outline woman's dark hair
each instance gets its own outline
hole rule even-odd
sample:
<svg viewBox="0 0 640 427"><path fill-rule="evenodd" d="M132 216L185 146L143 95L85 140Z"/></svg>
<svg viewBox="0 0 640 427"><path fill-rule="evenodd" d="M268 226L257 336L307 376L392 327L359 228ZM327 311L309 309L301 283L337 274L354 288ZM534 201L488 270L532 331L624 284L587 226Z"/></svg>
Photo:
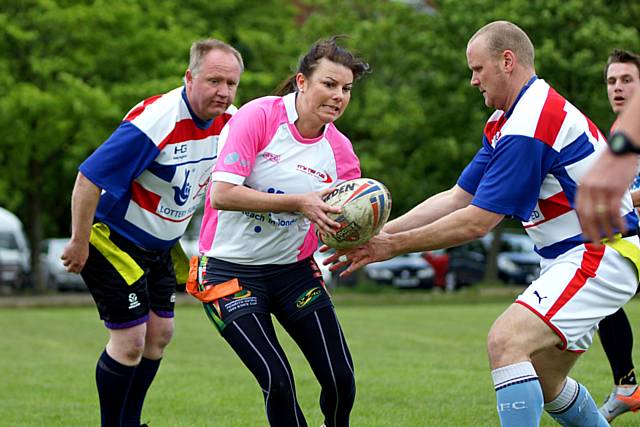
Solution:
<svg viewBox="0 0 640 427"><path fill-rule="evenodd" d="M313 73L317 67L319 62L322 58L326 58L331 61L342 65L348 68L352 71L355 80L365 74L370 72L369 64L360 58L355 57L350 51L338 45L337 42L343 36L333 36L329 38L320 40L313 44L307 54L300 59L296 73L288 78L275 90L274 95L283 96L287 94L298 90L296 83L295 78L298 73L302 73L305 77L309 78Z"/></svg>

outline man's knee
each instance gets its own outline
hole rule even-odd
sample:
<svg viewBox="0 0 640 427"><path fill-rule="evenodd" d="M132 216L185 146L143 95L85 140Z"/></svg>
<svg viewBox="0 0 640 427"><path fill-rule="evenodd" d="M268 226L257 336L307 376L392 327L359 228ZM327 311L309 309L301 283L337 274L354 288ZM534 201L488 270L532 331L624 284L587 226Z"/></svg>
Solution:
<svg viewBox="0 0 640 427"><path fill-rule="evenodd" d="M532 354L540 350L552 347L560 342L556 334L538 317L527 309L517 304L513 304L510 308L505 311L494 323L489 333L487 345L491 368L494 369L530 359Z"/></svg>
<svg viewBox="0 0 640 427"><path fill-rule="evenodd" d="M135 327L119 330L110 330L110 338L107 344L107 351L109 355L119 362L128 365L139 364L145 348L145 325L139 325Z"/></svg>
<svg viewBox="0 0 640 427"><path fill-rule="evenodd" d="M173 336L174 330L174 323L172 318L162 318L151 316L146 335L145 352L145 357L153 359L157 359L163 356L163 351L170 342Z"/></svg>
<svg viewBox="0 0 640 427"><path fill-rule="evenodd" d="M517 335L517 331L508 331L494 326L489 333L487 341L487 347L490 364L492 369L505 366L509 364L518 362L527 359L528 353L518 345Z"/></svg>

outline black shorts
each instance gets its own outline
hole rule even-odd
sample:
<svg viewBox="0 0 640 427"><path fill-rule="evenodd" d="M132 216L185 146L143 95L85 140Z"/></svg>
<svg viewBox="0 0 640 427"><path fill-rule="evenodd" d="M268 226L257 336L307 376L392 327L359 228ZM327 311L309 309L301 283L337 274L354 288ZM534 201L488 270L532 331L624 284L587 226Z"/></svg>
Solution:
<svg viewBox="0 0 640 427"><path fill-rule="evenodd" d="M216 284L225 282L236 278L243 289L237 293L203 304L208 316L220 332L235 319L250 313L273 313L281 324L286 325L318 309L333 305L322 278L321 272L311 257L292 264L280 265L245 265L232 263L212 258L207 258L204 273L205 284Z"/></svg>
<svg viewBox="0 0 640 427"><path fill-rule="evenodd" d="M114 266L94 245L90 243L89 256L81 274L97 306L100 316L104 320L106 328L115 329L122 329L132 327L147 321L150 309L160 317L170 318L174 317L176 281L170 250L160 251L147 251L133 244L125 238L111 231L109 240L129 256L142 271L142 276L137 280L129 285L120 273Z"/></svg>

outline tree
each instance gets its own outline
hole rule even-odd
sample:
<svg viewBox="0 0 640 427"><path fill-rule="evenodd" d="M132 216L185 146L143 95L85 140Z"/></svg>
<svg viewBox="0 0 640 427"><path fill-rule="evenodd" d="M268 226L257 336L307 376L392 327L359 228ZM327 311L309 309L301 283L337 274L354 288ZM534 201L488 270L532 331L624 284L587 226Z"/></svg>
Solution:
<svg viewBox="0 0 640 427"><path fill-rule="evenodd" d="M131 106L140 100L180 85L182 76L187 65L189 44L199 38L214 36L258 49L261 44L274 43L274 48L262 50L263 60L272 62L279 38L273 28L279 25L278 20L266 21L267 6L254 2L229 1L221 2L190 2L186 5L171 1L67 1L29 0L4 3L0 18L0 71L0 86L3 96L0 100L0 162L3 172L0 184L0 204L17 213L25 222L31 245L35 279L39 279L40 242L44 236L67 234L70 220L69 206L71 190L79 163L108 136ZM247 72L248 87L256 91L275 84L271 75ZM268 32L262 37L251 25L262 20ZM233 26L233 19L244 20L244 24ZM221 28L212 34L211 28Z"/></svg>

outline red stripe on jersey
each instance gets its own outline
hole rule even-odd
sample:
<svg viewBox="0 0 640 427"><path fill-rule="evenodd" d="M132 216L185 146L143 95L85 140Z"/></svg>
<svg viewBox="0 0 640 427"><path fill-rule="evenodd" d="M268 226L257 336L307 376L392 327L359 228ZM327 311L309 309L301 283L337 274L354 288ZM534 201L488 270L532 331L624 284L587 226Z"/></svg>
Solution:
<svg viewBox="0 0 640 427"><path fill-rule="evenodd" d="M198 140L213 136L218 135L231 116L226 113L216 117L210 127L206 129L199 128L191 119L184 119L177 122L173 131L162 140L158 147L161 151L167 144L176 144L191 140Z"/></svg>
<svg viewBox="0 0 640 427"><path fill-rule="evenodd" d="M598 128L588 117L584 116L587 121L589 130L594 139L599 140L600 140L604 139L602 134Z"/></svg>
<svg viewBox="0 0 640 427"><path fill-rule="evenodd" d="M163 95L156 95L145 100L131 111L124 119L124 121L131 121L135 119L137 117L144 111L146 107L154 102L162 96Z"/></svg>
<svg viewBox="0 0 640 427"><path fill-rule="evenodd" d="M560 192L550 197L545 199L541 199L538 201L538 205L542 214L546 220L552 219L562 215L572 210L572 208L564 192Z"/></svg>
<svg viewBox="0 0 640 427"><path fill-rule="evenodd" d="M161 196L145 189L136 181L133 181L131 187L132 195L131 200L137 204L144 209L153 213L156 213L156 211L161 199Z"/></svg>
<svg viewBox="0 0 640 427"><path fill-rule="evenodd" d="M507 119L505 114L502 114L498 120L491 121L487 122L484 129L484 133L490 145L494 146L495 141L494 140L495 135L499 133L500 130L506 121Z"/></svg>
<svg viewBox="0 0 640 427"><path fill-rule="evenodd" d="M587 280L596 276L596 272L604 255L605 249L604 244L597 247L592 244L585 244L586 249L583 255L581 265L576 272L574 276L554 304L549 310L546 315L549 320L585 285Z"/></svg>
<svg viewBox="0 0 640 427"><path fill-rule="evenodd" d="M566 111L564 111L566 100L557 93L553 88L549 88L546 100L541 112L537 125L534 137L535 138L543 142L549 146L553 146L554 143L561 128L566 116Z"/></svg>

